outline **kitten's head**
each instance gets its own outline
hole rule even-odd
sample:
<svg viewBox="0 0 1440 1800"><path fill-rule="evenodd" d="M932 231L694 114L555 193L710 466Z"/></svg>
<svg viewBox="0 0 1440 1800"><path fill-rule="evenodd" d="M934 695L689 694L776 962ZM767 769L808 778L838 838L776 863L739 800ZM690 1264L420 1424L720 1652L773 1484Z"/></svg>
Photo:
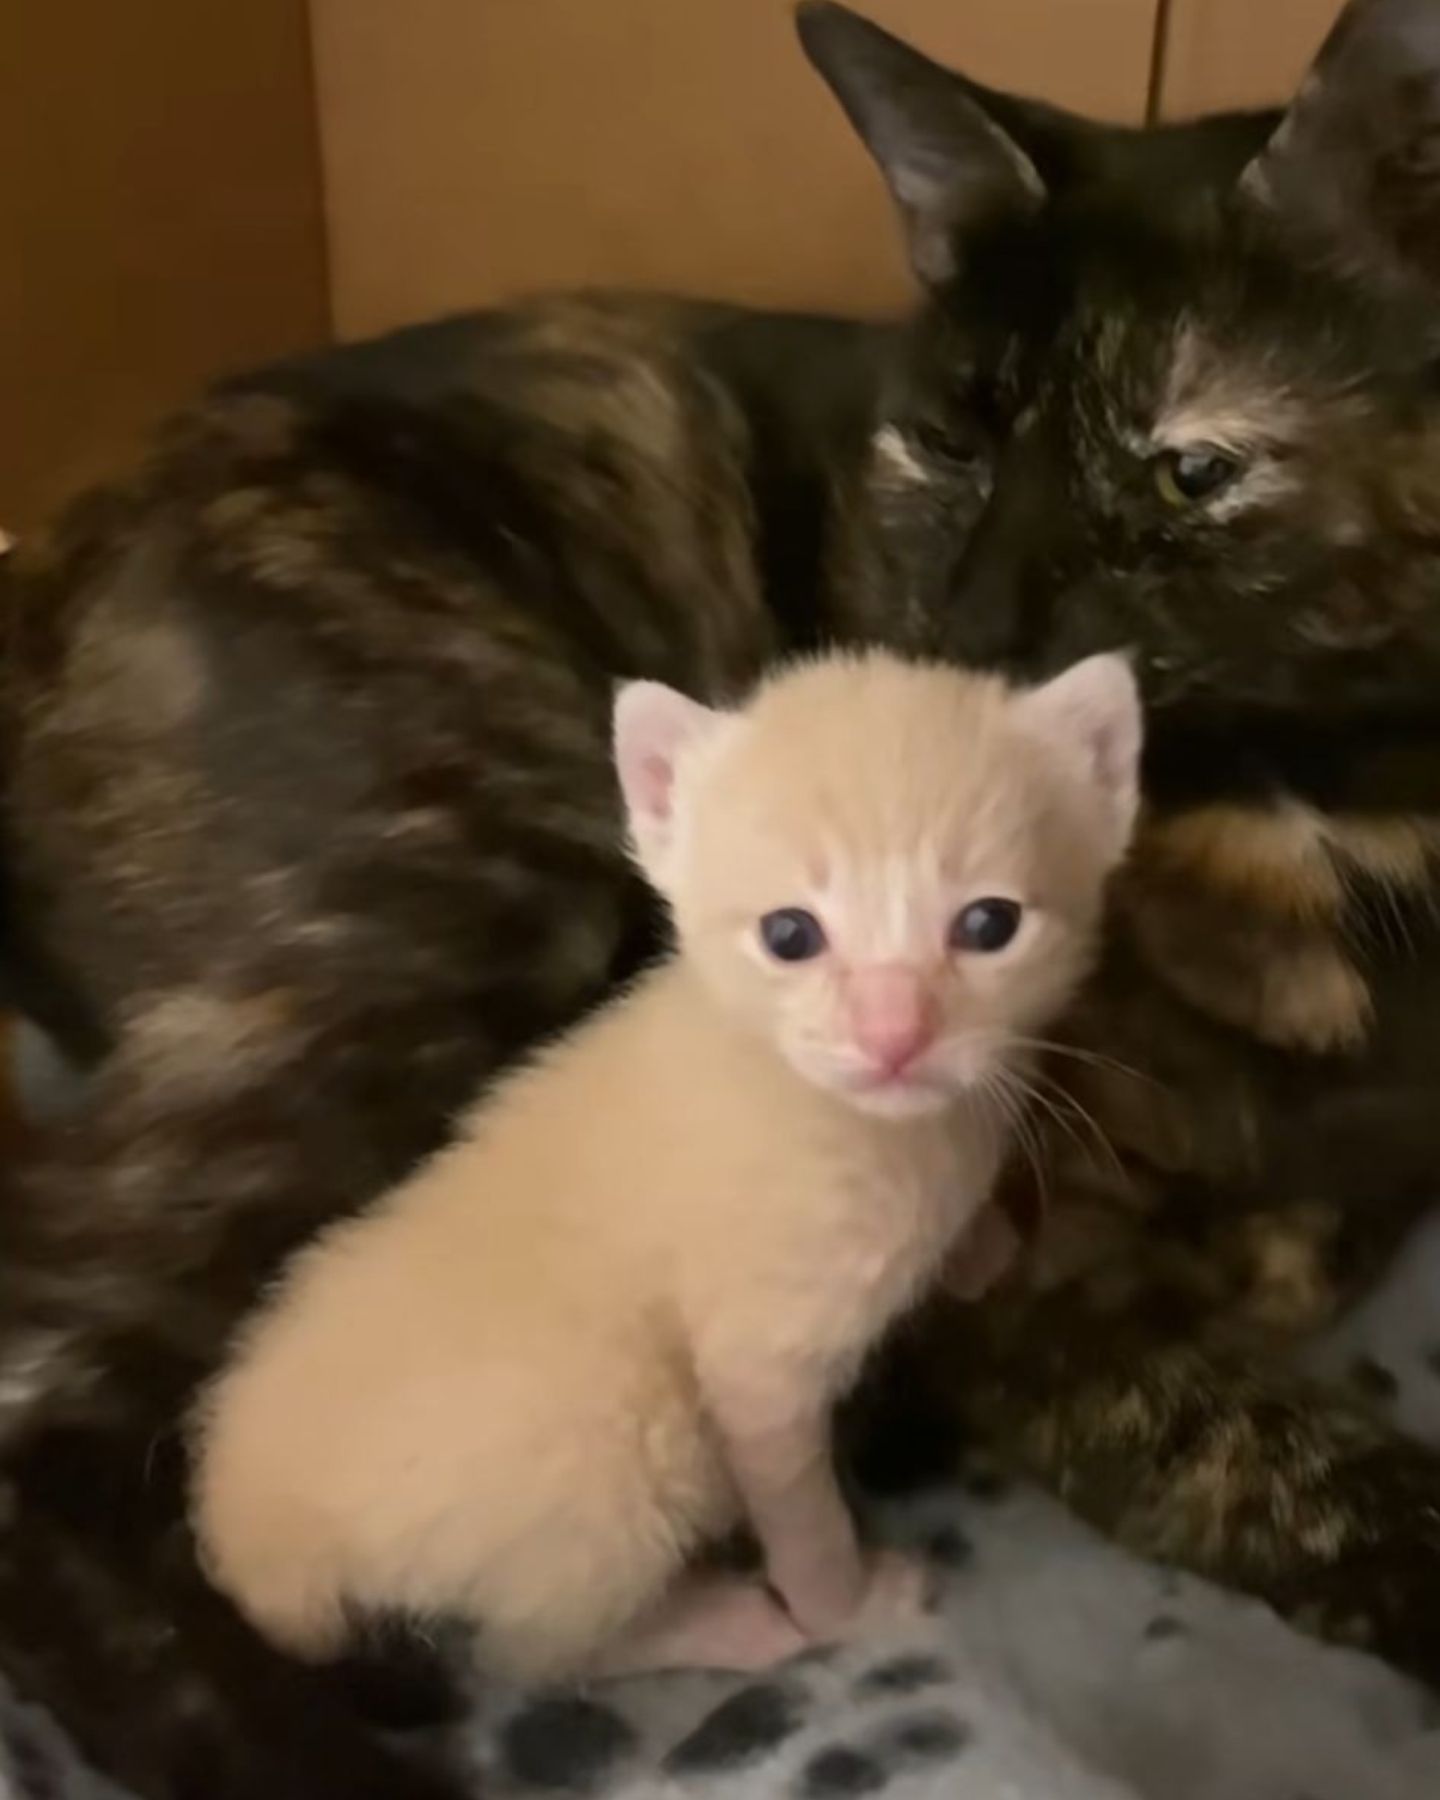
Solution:
<svg viewBox="0 0 1440 1800"><path fill-rule="evenodd" d="M620 691L615 714L616 761L637 861L673 913L680 949L719 1001L765 1036L800 1075L874 1113L905 1116L937 1109L994 1074L1021 1039L1043 1029L1082 979L1094 946L1105 878L1123 854L1134 821L1140 728L1138 695L1128 665L1117 657L1094 657L1043 687L1020 692L991 677L874 654L801 664L773 678L738 712L714 711L656 683L636 682Z"/></svg>
<svg viewBox="0 0 1440 1800"><path fill-rule="evenodd" d="M916 649L1038 674L1099 649L1133 647L1150 701L1341 715L1428 701L1440 687L1440 5L1434 0L1353 0L1291 110L1138 132L1103 127L978 88L833 4L802 6L801 37L881 166L902 215L927 303L908 336L870 448L864 503L856 507L856 591L887 611L865 622Z"/></svg>

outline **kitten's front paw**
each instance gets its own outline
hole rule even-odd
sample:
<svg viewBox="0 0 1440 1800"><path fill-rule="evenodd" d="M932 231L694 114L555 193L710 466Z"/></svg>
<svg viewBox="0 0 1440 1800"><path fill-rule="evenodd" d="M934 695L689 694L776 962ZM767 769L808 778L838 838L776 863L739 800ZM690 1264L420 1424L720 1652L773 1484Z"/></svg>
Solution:
<svg viewBox="0 0 1440 1800"><path fill-rule="evenodd" d="M873 1552L844 1571L828 1570L825 1582L808 1581L800 1592L793 1584L787 1594L782 1587L787 1610L811 1644L833 1643L919 1618L930 1610L936 1595L937 1576L933 1566L918 1558L889 1548Z"/></svg>
<svg viewBox="0 0 1440 1800"><path fill-rule="evenodd" d="M891 1549L883 1549L872 1554L868 1565L866 1589L850 1627L851 1632L862 1632L920 1619L931 1611L937 1597L938 1579L934 1566L919 1557Z"/></svg>
<svg viewBox="0 0 1440 1800"><path fill-rule="evenodd" d="M815 1603L793 1612L809 1640L814 1644L832 1643L918 1619L931 1610L938 1581L933 1567L920 1559L891 1549L874 1552L866 1559L857 1587L847 1593L837 1589L824 1607Z"/></svg>
<svg viewBox="0 0 1440 1800"><path fill-rule="evenodd" d="M807 1567L797 1576L772 1575L773 1584L791 1618L811 1645L837 1642L848 1633L867 1596L869 1575L857 1552L853 1556L819 1568Z"/></svg>

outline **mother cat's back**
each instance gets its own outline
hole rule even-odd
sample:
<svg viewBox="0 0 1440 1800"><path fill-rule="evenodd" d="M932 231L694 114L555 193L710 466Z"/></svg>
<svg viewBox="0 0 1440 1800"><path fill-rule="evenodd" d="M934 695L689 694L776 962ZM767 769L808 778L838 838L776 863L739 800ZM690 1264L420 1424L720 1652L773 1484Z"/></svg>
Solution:
<svg viewBox="0 0 1440 1800"><path fill-rule="evenodd" d="M379 988L454 979L461 958L504 963L524 993L511 1008L491 997L491 1029L523 1039L553 1002L567 1012L621 942L614 794L604 750L611 682L620 674L656 675L720 697L747 683L783 640L816 635L816 573L830 464L864 426L882 333L826 320L772 319L703 305L591 298L451 321L319 355L234 385L174 425L140 476L77 510L6 572L10 706L5 717L10 955L19 992L83 1055L113 1042L122 1009L226 962L260 944L305 975L330 965ZM536 942L546 905L565 915L563 942Z"/></svg>

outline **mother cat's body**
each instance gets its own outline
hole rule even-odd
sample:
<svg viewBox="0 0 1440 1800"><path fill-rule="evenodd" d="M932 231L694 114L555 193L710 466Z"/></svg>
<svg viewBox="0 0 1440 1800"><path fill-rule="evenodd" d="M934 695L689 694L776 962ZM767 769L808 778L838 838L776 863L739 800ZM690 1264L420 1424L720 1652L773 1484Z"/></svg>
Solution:
<svg viewBox="0 0 1440 1800"><path fill-rule="evenodd" d="M977 93L830 10L809 14L808 39L888 172L935 304L907 333L652 303L567 302L416 332L241 385L183 424L137 483L86 508L6 582L7 929L16 988L80 1053L104 1057L87 1117L5 1217L0 1266L0 1419L12 1481L0 1551L0 1664L50 1699L109 1765L155 1795L343 1797L430 1791L359 1731L332 1685L271 1660L203 1588L178 1522L179 1448L165 1430L262 1278L286 1249L408 1168L483 1073L595 996L645 948L649 923L619 857L605 734L613 678L646 674L722 697L782 646L849 633L1038 668L1117 641L1138 644L1155 709L1151 819L1082 1037L1098 1051L1084 1097L1131 1160L1125 1182L1094 1168L1057 1187L1040 1264L1048 1291L932 1324L920 1360L930 1386L1106 1525L1440 1679L1440 1460L1294 1385L1268 1359L1385 1255L1435 1185L1440 986L1432 849L1440 834L1440 338L1440 175L1426 160L1440 122L1440 9L1429 0L1370 0L1270 149L1266 120L1126 138Z"/></svg>

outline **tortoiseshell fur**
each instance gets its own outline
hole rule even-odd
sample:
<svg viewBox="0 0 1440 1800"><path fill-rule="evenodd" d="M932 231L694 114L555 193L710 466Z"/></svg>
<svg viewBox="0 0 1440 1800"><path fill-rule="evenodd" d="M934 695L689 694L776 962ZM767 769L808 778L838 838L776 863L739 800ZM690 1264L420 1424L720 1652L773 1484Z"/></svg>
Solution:
<svg viewBox="0 0 1440 1800"><path fill-rule="evenodd" d="M974 1311L939 1308L900 1344L912 1409L880 1381L882 1438L961 1418L1127 1541L1261 1594L1302 1620L1440 1682L1440 1458L1288 1373L1280 1353L1376 1271L1434 1191L1440 955L1435 906L1440 814L1440 305L1405 259L1425 155L1389 159L1392 235L1315 261L1290 229L1283 159L1253 205L1236 185L1276 123L1259 117L1140 135L1104 131L973 88L824 7L806 21L811 46L893 176L932 297L903 331L654 301L564 298L331 353L233 385L174 426L132 483L87 501L3 570L4 921L11 991L96 1070L86 1112L0 1209L0 1668L57 1710L103 1766L158 1800L399 1800L459 1792L449 1771L411 1763L359 1721L339 1672L298 1671L263 1649L204 1586L181 1519L180 1417L232 1325L288 1250L413 1166L485 1075L593 1001L650 950L654 925L622 860L604 736L613 680L642 674L723 699L786 647L862 636L1039 672L1089 649L1134 642L1154 711L1147 826L1117 902L1107 963L1071 1031L1088 1060L1057 1062L1121 1159L1053 1144L1043 1236L1029 1282ZM1131 434L1172 397L1181 345L1202 344L1238 405L1284 398L1284 492L1229 521L1164 511ZM1422 0L1362 0L1286 132L1305 150L1305 107L1355 91L1387 133L1423 127L1440 57ZM961 266L951 270L893 140L919 129L959 159L978 110L1022 146L1048 197L1038 214L972 182L944 199ZM1378 145L1338 130L1321 141L1375 169ZM1376 85L1416 63L1431 76L1378 106Z"/></svg>

